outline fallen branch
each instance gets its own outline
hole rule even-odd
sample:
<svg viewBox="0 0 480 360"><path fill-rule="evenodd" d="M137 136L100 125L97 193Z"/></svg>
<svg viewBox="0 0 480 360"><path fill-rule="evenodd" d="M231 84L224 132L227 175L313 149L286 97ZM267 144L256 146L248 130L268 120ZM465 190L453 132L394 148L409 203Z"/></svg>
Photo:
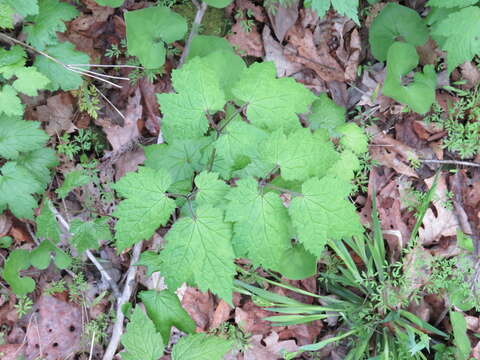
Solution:
<svg viewBox="0 0 480 360"><path fill-rule="evenodd" d="M135 286L135 278L138 267L133 265L138 262L142 249L143 241L134 245L133 254L127 274L126 282L121 297L117 301L117 307L115 324L114 324L111 338L107 348L103 357L103 360L112 360L117 350L123 331L124 314L123 313L122 308L124 304L128 303Z"/></svg>
<svg viewBox="0 0 480 360"><path fill-rule="evenodd" d="M199 5L197 1L194 1L194 3L197 8L197 12L194 21L193 20L191 31L187 40L183 51L180 59L178 67L181 67L185 61L189 53L191 43L193 39L197 34L204 16L207 9L207 5L205 2L201 2Z"/></svg>

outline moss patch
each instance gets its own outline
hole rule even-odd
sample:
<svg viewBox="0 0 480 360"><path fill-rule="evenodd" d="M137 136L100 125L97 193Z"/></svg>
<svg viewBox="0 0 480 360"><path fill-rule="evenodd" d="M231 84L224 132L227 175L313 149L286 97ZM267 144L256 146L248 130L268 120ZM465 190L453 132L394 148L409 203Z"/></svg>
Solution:
<svg viewBox="0 0 480 360"><path fill-rule="evenodd" d="M203 35L211 35L218 36L222 37L226 35L229 25L229 21L226 17L223 9L217 9L212 7L208 7L203 19L199 33ZM190 32L191 25L195 17L197 10L191 1L183 4L179 4L172 7L172 10L185 17L189 25L189 30Z"/></svg>

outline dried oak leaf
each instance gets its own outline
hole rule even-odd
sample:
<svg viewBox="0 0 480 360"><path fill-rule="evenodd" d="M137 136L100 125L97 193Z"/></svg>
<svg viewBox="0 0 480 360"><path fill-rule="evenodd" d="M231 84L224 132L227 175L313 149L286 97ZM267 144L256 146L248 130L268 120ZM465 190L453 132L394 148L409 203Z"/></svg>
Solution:
<svg viewBox="0 0 480 360"><path fill-rule="evenodd" d="M265 50L265 54L264 61L273 61L275 65L278 77L285 77L299 72L303 67L303 65L295 62L290 61L285 57L284 52L284 48L279 42L275 40L271 34L271 29L267 26L265 26L262 33L262 37L264 45Z"/></svg>
<svg viewBox="0 0 480 360"><path fill-rule="evenodd" d="M433 205L436 211L434 212L430 207L426 213L423 222L423 227L419 229L419 236L424 246L430 245L439 241L440 237L445 236L454 236L459 226L458 220L452 209L446 208L448 201L446 180L444 176L441 176L438 181L433 200ZM434 177L425 180L429 189L433 185Z"/></svg>
<svg viewBox="0 0 480 360"><path fill-rule="evenodd" d="M82 331L82 316L80 307L74 304L63 301L51 296L43 295L37 302L35 306L36 309L32 315L29 327L27 328L25 356L27 360L33 360L39 357L45 360L59 360L71 357L79 349Z"/></svg>
<svg viewBox="0 0 480 360"><path fill-rule="evenodd" d="M281 6L279 3L275 3L274 7L275 11L269 11L267 12L275 34L277 38L280 43L284 40L285 36L288 31L296 22L298 18L299 14L298 5L300 1L296 0L291 2L288 7Z"/></svg>

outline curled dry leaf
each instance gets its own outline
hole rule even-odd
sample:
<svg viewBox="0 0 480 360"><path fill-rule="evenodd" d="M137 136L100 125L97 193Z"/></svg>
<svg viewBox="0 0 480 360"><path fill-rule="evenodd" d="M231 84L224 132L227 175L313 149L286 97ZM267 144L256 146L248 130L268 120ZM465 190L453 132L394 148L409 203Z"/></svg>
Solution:
<svg viewBox="0 0 480 360"><path fill-rule="evenodd" d="M37 302L35 306L36 309L33 313L27 329L26 340L26 348L25 352L26 360L32 360L40 357L45 360L55 360L68 358L77 351L80 345L82 330L82 317L81 310L77 305L63 301L51 296L43 295Z"/></svg>
<svg viewBox="0 0 480 360"><path fill-rule="evenodd" d="M181 301L184 308L195 322L197 326L197 330L202 332L208 330L212 321L214 315L215 309L214 299L210 293L203 293L196 289L195 288L187 287Z"/></svg>
<svg viewBox="0 0 480 360"><path fill-rule="evenodd" d="M2 214L0 214L0 238L6 236L9 232L12 225L12 223L9 217L4 213Z"/></svg>
<svg viewBox="0 0 480 360"><path fill-rule="evenodd" d="M232 309L225 301L221 300L217 306L213 315L213 318L211 323L210 328L216 328L220 326L220 325L228 320L229 320Z"/></svg>
<svg viewBox="0 0 480 360"><path fill-rule="evenodd" d="M462 79L464 79L468 82L463 86L467 89L471 89L473 88L480 83L480 70L470 61L466 62L460 66L460 70L462 75Z"/></svg>
<svg viewBox="0 0 480 360"><path fill-rule="evenodd" d="M423 223L423 227L419 231L419 236L424 246L431 245L439 241L441 236L455 236L459 225L457 218L453 211L446 207L448 203L449 199L447 195L448 191L445 176L441 176L438 181L433 200L433 205L435 209L435 213L430 207L426 212ZM425 180L429 189L433 185L434 177Z"/></svg>

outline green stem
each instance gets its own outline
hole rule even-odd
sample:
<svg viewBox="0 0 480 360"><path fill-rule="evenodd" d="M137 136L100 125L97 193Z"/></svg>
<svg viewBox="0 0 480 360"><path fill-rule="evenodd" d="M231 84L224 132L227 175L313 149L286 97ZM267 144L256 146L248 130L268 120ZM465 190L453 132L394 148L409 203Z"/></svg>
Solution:
<svg viewBox="0 0 480 360"><path fill-rule="evenodd" d="M283 188L267 183L262 186L267 187L268 187L274 190L280 191L281 192L288 193L294 196L298 196L303 197L303 194L301 193L295 192L288 189Z"/></svg>
<svg viewBox="0 0 480 360"><path fill-rule="evenodd" d="M217 131L218 134L220 134L231 121L247 107L248 103L247 103L236 109L234 113L230 115L230 116L224 123Z"/></svg>

